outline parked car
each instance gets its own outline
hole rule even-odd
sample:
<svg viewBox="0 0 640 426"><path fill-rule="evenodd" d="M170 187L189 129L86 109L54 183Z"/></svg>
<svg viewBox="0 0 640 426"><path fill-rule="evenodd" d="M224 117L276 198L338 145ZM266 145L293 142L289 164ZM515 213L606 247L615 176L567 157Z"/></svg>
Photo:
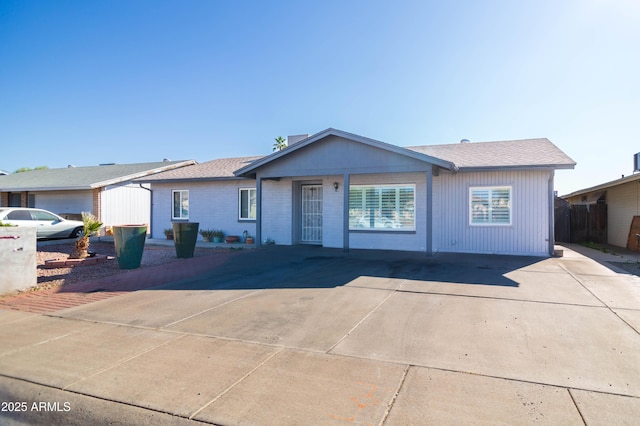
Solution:
<svg viewBox="0 0 640 426"><path fill-rule="evenodd" d="M83 232L83 222L74 220L67 220L51 212L41 209L27 208L0 207L0 221L4 224L8 224L20 226L31 226L36 227L37 239L52 238L75 238L81 236Z"/></svg>

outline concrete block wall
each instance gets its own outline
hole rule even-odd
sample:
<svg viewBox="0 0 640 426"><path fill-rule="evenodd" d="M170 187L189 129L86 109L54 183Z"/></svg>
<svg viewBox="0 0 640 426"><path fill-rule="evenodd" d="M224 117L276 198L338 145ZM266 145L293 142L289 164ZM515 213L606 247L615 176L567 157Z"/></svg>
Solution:
<svg viewBox="0 0 640 426"><path fill-rule="evenodd" d="M293 205L292 207L293 198L292 193L293 183L291 179L283 179L279 181L263 181L262 212L262 242L268 239L274 240L276 244L291 245L293 234L292 229L294 217L292 219Z"/></svg>
<svg viewBox="0 0 640 426"><path fill-rule="evenodd" d="M35 227L0 227L0 265L2 265L2 273L0 273L0 293L4 293L12 291L25 289L37 285L36 242L36 231Z"/></svg>
<svg viewBox="0 0 640 426"><path fill-rule="evenodd" d="M245 221L239 219L239 188L255 188L255 180L229 180L231 181L168 183L155 183L150 186L153 192L152 199L152 238L164 238L164 229L172 227L172 190L189 190L189 222L199 222L199 229L222 229L226 235L236 235L241 236L245 230L251 235L255 235L255 221ZM198 239L203 239L199 234Z"/></svg>

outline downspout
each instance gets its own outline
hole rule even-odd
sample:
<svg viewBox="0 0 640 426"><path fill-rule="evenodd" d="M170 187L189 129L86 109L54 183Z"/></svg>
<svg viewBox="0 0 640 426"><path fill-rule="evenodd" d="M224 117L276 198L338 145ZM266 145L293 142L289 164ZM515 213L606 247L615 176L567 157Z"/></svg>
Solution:
<svg viewBox="0 0 640 426"><path fill-rule="evenodd" d="M153 191L149 188L144 187L141 183L139 184L140 188L147 190L150 194L150 216L149 231L149 235L153 236L152 235L151 230L153 229L152 225L153 219Z"/></svg>

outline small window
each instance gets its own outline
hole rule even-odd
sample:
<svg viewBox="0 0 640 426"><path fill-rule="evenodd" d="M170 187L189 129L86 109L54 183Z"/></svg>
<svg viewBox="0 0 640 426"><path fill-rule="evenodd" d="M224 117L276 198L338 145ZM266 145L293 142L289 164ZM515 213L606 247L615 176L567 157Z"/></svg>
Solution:
<svg viewBox="0 0 640 426"><path fill-rule="evenodd" d="M415 231L415 184L406 185L377 185L373 186L357 185L351 185L349 189L349 230L401 231Z"/></svg>
<svg viewBox="0 0 640 426"><path fill-rule="evenodd" d="M239 188L239 220L256 220L256 188Z"/></svg>
<svg viewBox="0 0 640 426"><path fill-rule="evenodd" d="M511 187L471 187L469 191L470 195L470 225L511 225L511 207L512 191Z"/></svg>
<svg viewBox="0 0 640 426"><path fill-rule="evenodd" d="M172 219L189 219L189 190L173 190L172 193L173 198L172 211Z"/></svg>

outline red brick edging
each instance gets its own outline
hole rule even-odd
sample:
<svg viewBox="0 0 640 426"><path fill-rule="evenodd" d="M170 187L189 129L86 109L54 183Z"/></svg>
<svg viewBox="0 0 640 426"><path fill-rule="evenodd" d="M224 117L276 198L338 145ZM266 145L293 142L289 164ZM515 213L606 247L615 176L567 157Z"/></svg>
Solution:
<svg viewBox="0 0 640 426"><path fill-rule="evenodd" d="M28 292L12 297L0 299L0 309L9 309L37 313L47 313L69 308L109 298L126 293L166 284L194 277L212 271L240 252L235 251L231 252L218 252L212 255L196 257L188 259L178 259L174 262L162 265L132 270L126 270L114 275L90 281L79 282L50 289Z"/></svg>

